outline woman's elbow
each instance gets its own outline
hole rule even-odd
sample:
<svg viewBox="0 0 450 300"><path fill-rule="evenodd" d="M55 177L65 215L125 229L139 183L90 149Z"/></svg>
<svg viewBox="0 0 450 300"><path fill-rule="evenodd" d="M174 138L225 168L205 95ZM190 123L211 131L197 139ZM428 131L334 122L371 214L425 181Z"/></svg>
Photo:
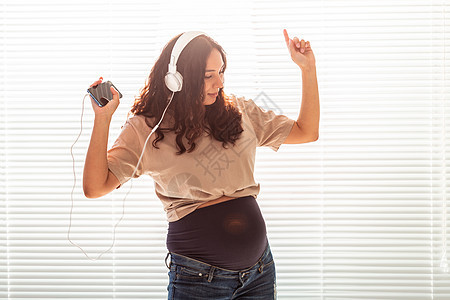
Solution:
<svg viewBox="0 0 450 300"><path fill-rule="evenodd" d="M89 180L83 181L83 189L84 195L88 198L98 198L110 193L111 192L117 188L120 187L120 183L116 176L110 172L112 174L108 174L108 176L105 183L101 184L90 183Z"/></svg>
<svg viewBox="0 0 450 300"><path fill-rule="evenodd" d="M83 188L85 189L83 189L84 195L86 198L94 199L92 198L99 198L95 196L95 195L91 190Z"/></svg>
<svg viewBox="0 0 450 300"><path fill-rule="evenodd" d="M86 198L94 199L103 196L99 190L91 187L85 186L83 186L83 191Z"/></svg>

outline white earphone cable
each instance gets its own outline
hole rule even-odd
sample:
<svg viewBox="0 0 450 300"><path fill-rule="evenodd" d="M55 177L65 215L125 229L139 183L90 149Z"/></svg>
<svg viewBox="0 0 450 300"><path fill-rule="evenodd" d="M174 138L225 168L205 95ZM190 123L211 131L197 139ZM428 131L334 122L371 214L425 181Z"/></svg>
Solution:
<svg viewBox="0 0 450 300"><path fill-rule="evenodd" d="M84 105L85 99L89 94L85 95L82 102L82 106L80 131L75 141L72 145L70 150L72 158L73 164L73 168L74 182L73 187L71 193L71 200L72 204L71 205L69 225L67 236L69 242L80 249L85 255L85 256L91 260L95 260L99 259L102 255L110 250L114 246L115 240L115 234L116 228L123 218L125 210L125 200L131 190L134 176L142 159L146 145L151 136L157 129L162 121L165 114L173 98L175 92L173 92L169 102L168 103L159 122L153 129L148 136L145 142L139 159L137 163L133 173L130 178L131 182L130 187L128 191L123 200L123 208L122 215L114 227L113 236L113 241L110 247L94 259L89 256L79 245L73 242L70 238L70 232L72 221L72 213L74 205L73 194L76 184L75 160L73 154L73 148L76 143L81 135L82 131L82 122L84 110Z"/></svg>

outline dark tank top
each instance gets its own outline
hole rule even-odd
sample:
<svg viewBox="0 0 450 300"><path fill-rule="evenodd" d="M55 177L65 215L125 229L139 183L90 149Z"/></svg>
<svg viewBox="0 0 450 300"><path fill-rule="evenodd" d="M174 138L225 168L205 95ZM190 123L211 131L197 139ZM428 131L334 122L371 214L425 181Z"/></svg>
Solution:
<svg viewBox="0 0 450 300"><path fill-rule="evenodd" d="M169 252L182 255L219 267L230 270L241 270L253 266L258 260L266 248L267 242L265 222L255 198L251 196L245 196L195 210L181 219L174 222L169 222L166 244Z"/></svg>

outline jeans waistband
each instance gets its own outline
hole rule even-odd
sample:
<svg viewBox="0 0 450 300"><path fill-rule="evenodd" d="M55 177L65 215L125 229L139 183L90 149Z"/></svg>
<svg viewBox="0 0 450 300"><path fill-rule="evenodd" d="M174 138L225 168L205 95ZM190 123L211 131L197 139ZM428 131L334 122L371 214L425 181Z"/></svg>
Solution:
<svg viewBox="0 0 450 300"><path fill-rule="evenodd" d="M261 274L265 264L273 263L273 259L269 244L268 243L265 250L256 263L252 266L248 268L241 270L230 270L215 266L181 255L172 252L168 252L165 261L166 266L169 270L173 264L181 266L185 266L197 270L201 273L207 274L209 273L211 278L213 273L219 275L234 276L232 275L238 276L244 272L248 272L253 269L257 269ZM168 263L167 261L170 256L170 262Z"/></svg>

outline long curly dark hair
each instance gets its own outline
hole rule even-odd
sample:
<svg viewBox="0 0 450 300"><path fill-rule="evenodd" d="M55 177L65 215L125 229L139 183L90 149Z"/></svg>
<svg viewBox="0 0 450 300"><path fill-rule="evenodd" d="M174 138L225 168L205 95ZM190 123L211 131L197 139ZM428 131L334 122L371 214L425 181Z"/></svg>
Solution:
<svg viewBox="0 0 450 300"><path fill-rule="evenodd" d="M215 102L210 105L203 105L204 93L204 79L207 59L214 48L220 51L224 64L223 71L225 71L227 64L225 52L221 46L208 36L200 35L193 39L183 50L177 62L177 70L183 77L183 86L181 91L175 93L162 122L155 132L158 136L152 143L154 147L158 149L157 142L164 139L164 132L174 131L176 135L176 142L180 150L175 154L180 155L187 152L182 139L184 135L190 146L188 153L193 152L196 146L195 141L206 132L217 140L222 142L222 146L227 149L226 144L230 143L234 145L243 130L241 123L241 113L230 96L225 95L221 87ZM163 49L161 54L153 66L144 86L135 100L130 112L135 115L145 115L148 127L153 128L159 121L173 92L166 87L164 79L167 72L171 53L175 43L182 34L179 34L170 40ZM160 125L165 124L168 117L174 125L164 128Z"/></svg>

